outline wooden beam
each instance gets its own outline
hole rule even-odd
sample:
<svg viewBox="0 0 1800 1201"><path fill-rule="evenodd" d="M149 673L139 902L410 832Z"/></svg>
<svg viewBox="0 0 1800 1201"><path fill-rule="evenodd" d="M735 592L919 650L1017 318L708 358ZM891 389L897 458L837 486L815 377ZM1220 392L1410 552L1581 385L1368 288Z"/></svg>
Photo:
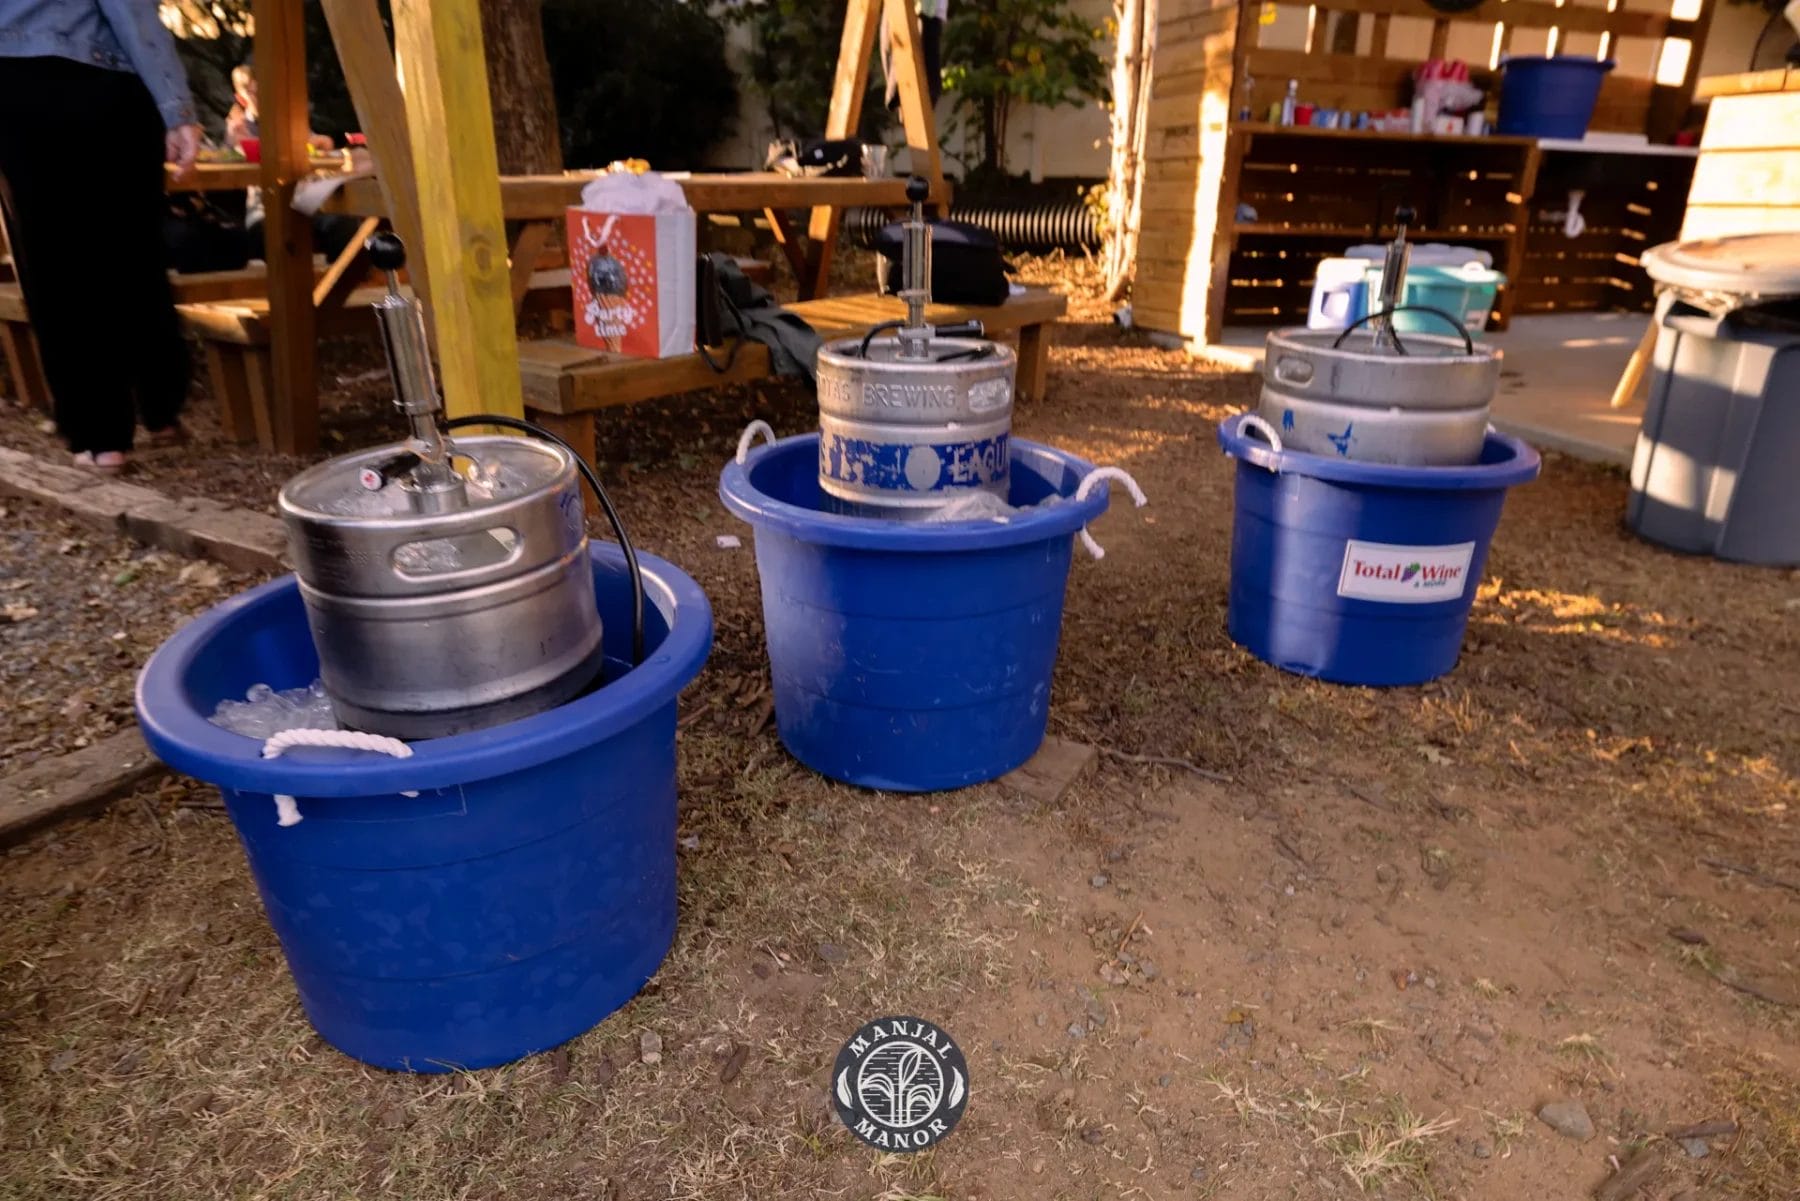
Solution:
<svg viewBox="0 0 1800 1201"><path fill-rule="evenodd" d="M934 183L943 179L935 116L925 70L920 19L913 0L884 0L887 25L892 39L892 62L901 110L902 122L907 137L912 173Z"/></svg>
<svg viewBox="0 0 1800 1201"><path fill-rule="evenodd" d="M312 222L292 208L295 185L309 173L309 111L306 83L303 6L290 0L255 0L253 11L257 34L253 53L260 99L261 176L265 218L265 252L271 320L269 352L274 394L266 399L269 410L268 442L276 451L286 454L308 453L316 447L318 413Z"/></svg>
<svg viewBox="0 0 1800 1201"><path fill-rule="evenodd" d="M785 211L770 208L765 210L765 217L769 221L774 238L782 250L798 281L806 282L814 271L815 265L799 242Z"/></svg>
<svg viewBox="0 0 1800 1201"><path fill-rule="evenodd" d="M432 284L432 302L446 412L453 417L484 412L523 417L518 355L490 100L484 63L478 0L395 0L393 7L396 44L422 224L424 258Z"/></svg>
<svg viewBox="0 0 1800 1201"><path fill-rule="evenodd" d="M361 129L377 166L377 183L382 206L376 211L356 214L362 216L387 216L395 231L410 248L423 249L417 190L413 187L413 155L404 103L388 38L376 0L321 0ZM413 255L408 267L408 279L416 296L429 307L429 276L423 253Z"/></svg>
<svg viewBox="0 0 1800 1201"><path fill-rule="evenodd" d="M538 261L544 250L549 247L557 227L554 222L533 220L522 223L513 242L510 254L510 288L513 313L516 320L524 305Z"/></svg>
<svg viewBox="0 0 1800 1201"><path fill-rule="evenodd" d="M880 27L884 0L848 0L828 115L826 138L847 138L859 130L870 65ZM840 207L814 207L807 226L810 248L795 265L801 299L810 299L826 292L841 219ZM791 258L798 248L787 250ZM770 210L781 206L770 204Z"/></svg>
<svg viewBox="0 0 1800 1201"><path fill-rule="evenodd" d="M360 222L354 235L316 283L313 290L313 302L315 309L333 311L341 309L347 297L362 284L368 272L364 243L379 229L381 218L367 217Z"/></svg>

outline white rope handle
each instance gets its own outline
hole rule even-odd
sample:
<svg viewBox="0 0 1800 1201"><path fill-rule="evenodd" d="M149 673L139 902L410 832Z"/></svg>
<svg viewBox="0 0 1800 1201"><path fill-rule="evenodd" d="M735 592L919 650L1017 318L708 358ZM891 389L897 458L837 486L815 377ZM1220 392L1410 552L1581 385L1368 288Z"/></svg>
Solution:
<svg viewBox="0 0 1800 1201"><path fill-rule="evenodd" d="M1089 472L1079 483L1075 495L1077 501L1085 499L1095 485L1106 480L1116 480L1125 485L1133 500L1135 507L1142 508L1148 503L1147 497L1133 477L1121 468L1112 466L1097 468ZM1082 543L1093 559L1097 561L1104 557L1105 551L1092 536L1084 524L1079 533Z"/></svg>
<svg viewBox="0 0 1800 1201"><path fill-rule="evenodd" d="M764 421L758 419L750 422L743 431L738 442L736 453L736 462L741 465L745 463L756 436L761 434L766 444L772 444L777 440L771 427Z"/></svg>
<svg viewBox="0 0 1800 1201"><path fill-rule="evenodd" d="M1278 453L1283 452L1283 443L1279 434L1271 423L1256 414L1245 414L1240 423L1240 431L1254 430L1262 434L1273 450Z"/></svg>
<svg viewBox="0 0 1800 1201"><path fill-rule="evenodd" d="M384 753L400 759L411 758L414 750L406 743L394 738L355 731L311 729L293 729L279 732L264 741L261 754L266 761L277 758L293 746L353 749ZM285 827L297 824L303 819L292 795L275 794L278 826ZM416 791L404 791L401 795L410 797L418 795Z"/></svg>

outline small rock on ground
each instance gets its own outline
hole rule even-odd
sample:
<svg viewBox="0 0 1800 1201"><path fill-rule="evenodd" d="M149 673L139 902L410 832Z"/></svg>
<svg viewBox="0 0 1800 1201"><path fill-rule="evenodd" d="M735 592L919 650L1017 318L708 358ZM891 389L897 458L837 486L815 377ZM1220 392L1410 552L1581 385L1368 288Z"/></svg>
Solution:
<svg viewBox="0 0 1800 1201"><path fill-rule="evenodd" d="M1580 1102L1567 1100L1548 1103L1540 1108L1537 1115L1540 1120L1564 1137L1584 1141L1593 1137L1595 1130L1591 1117Z"/></svg>
<svg viewBox="0 0 1800 1201"><path fill-rule="evenodd" d="M661 1063L662 1053L662 1038L657 1032L645 1032L640 1039L640 1061L647 1065L655 1065Z"/></svg>
<svg viewBox="0 0 1800 1201"><path fill-rule="evenodd" d="M1685 1138L1680 1140L1680 1144L1688 1156L1695 1159L1706 1158L1710 1153L1710 1146L1704 1138Z"/></svg>

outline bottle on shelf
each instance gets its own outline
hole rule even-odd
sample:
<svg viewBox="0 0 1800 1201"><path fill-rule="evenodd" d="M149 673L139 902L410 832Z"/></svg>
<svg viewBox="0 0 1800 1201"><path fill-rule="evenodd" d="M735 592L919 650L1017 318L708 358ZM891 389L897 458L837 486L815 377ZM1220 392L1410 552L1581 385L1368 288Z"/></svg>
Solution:
<svg viewBox="0 0 1800 1201"><path fill-rule="evenodd" d="M1241 104L1237 113L1237 117L1240 122L1250 122L1253 118L1253 107L1252 103L1253 79L1247 72L1243 80L1243 88Z"/></svg>
<svg viewBox="0 0 1800 1201"><path fill-rule="evenodd" d="M1287 84L1286 93L1281 105L1280 124L1289 127L1295 123L1295 115L1298 102L1298 80L1290 79Z"/></svg>

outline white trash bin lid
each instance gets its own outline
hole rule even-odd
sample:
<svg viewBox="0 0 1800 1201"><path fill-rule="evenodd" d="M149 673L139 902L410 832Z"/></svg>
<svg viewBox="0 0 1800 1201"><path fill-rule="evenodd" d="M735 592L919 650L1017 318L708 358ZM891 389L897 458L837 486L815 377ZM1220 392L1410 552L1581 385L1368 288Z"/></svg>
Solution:
<svg viewBox="0 0 1800 1201"><path fill-rule="evenodd" d="M1739 306L1760 301L1800 296L1800 233L1764 233L1663 244L1644 252L1642 265L1655 282L1687 292L1735 298Z"/></svg>

